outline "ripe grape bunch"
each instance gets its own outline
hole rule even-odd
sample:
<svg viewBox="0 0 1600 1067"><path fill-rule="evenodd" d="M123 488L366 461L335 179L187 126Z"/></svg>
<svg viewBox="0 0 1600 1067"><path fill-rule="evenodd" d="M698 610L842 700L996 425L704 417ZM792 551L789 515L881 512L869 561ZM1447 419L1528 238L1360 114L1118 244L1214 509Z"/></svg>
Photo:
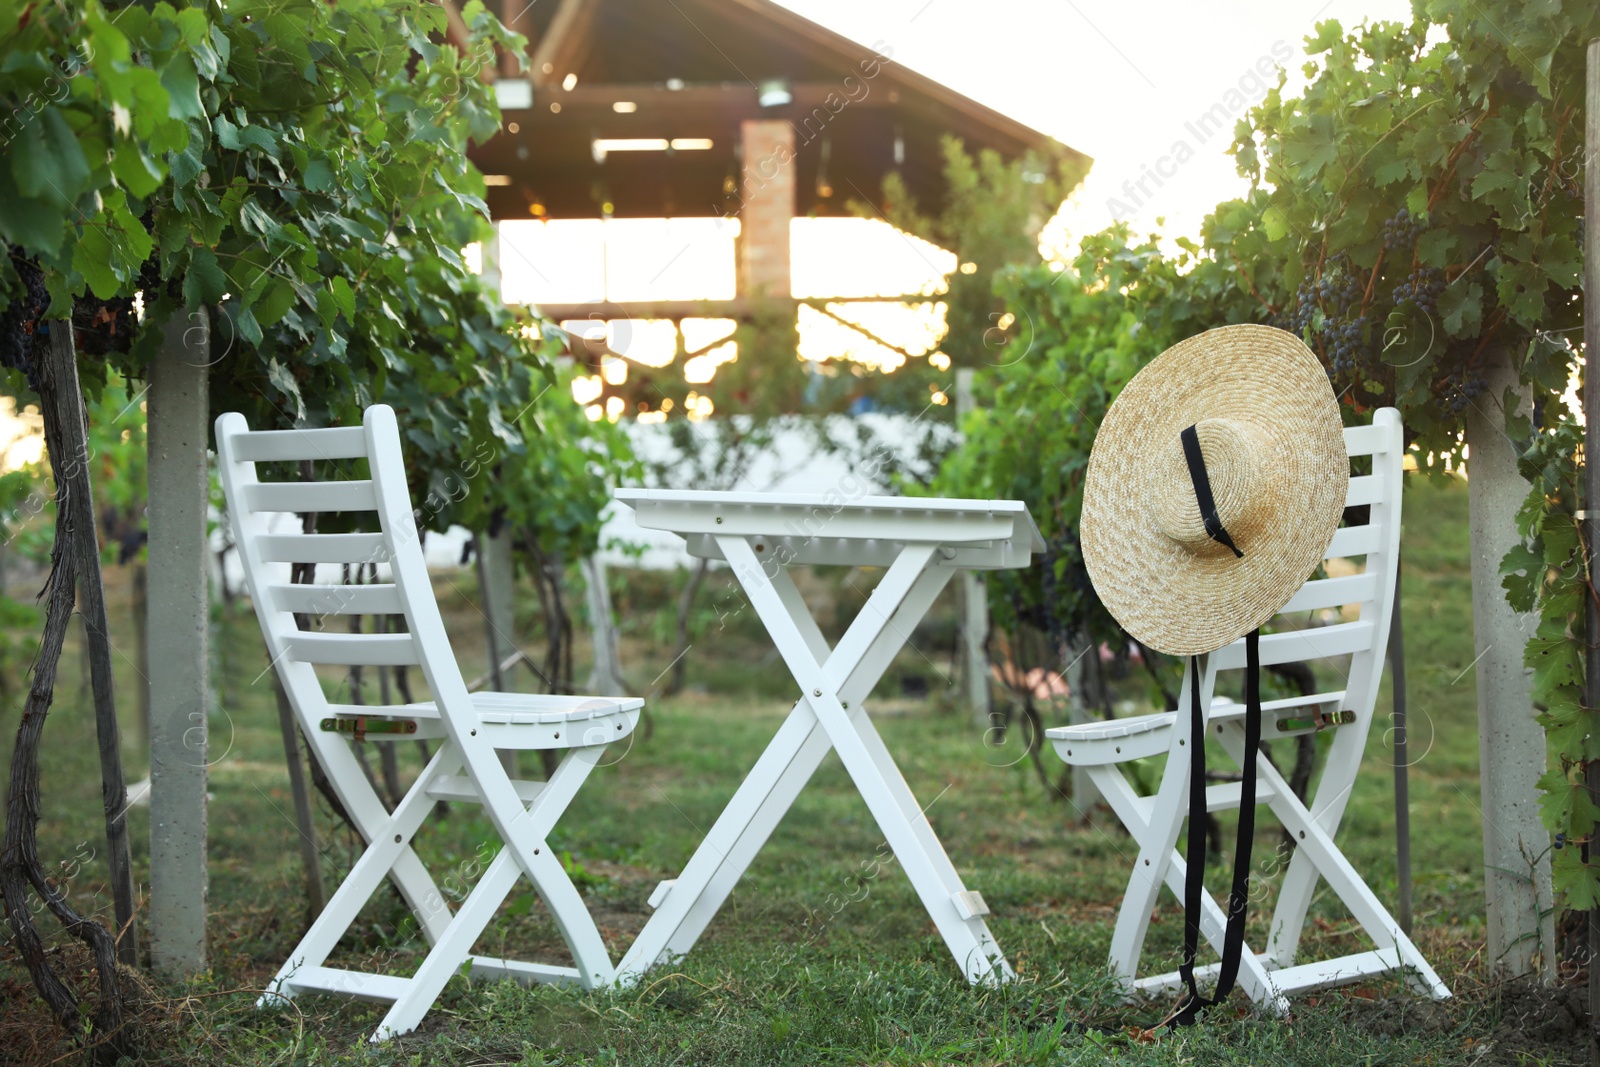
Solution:
<svg viewBox="0 0 1600 1067"><path fill-rule="evenodd" d="M1427 228L1425 220L1412 216L1407 208L1403 207L1383 224L1383 240L1385 248L1391 250L1400 250L1410 248Z"/></svg>
<svg viewBox="0 0 1600 1067"><path fill-rule="evenodd" d="M1393 299L1396 306L1409 303L1425 315L1432 315L1436 312L1438 299L1446 287L1442 272L1434 268L1419 267L1414 270L1407 280L1396 287L1393 293Z"/></svg>
<svg viewBox="0 0 1600 1067"><path fill-rule="evenodd" d="M13 262L24 285L24 292L0 310L0 366L21 371L26 377L30 387L37 391L37 368L32 354L39 319L50 302L42 273L30 263L14 257Z"/></svg>
<svg viewBox="0 0 1600 1067"><path fill-rule="evenodd" d="M1297 290L1295 304L1288 317L1287 327L1291 332L1302 336L1311 323L1316 309L1317 283L1308 280L1302 283Z"/></svg>
<svg viewBox="0 0 1600 1067"><path fill-rule="evenodd" d="M1365 350L1364 335L1367 320L1365 315L1359 315L1353 319L1341 321L1330 321L1324 331L1326 351L1330 367L1335 373L1352 373Z"/></svg>
<svg viewBox="0 0 1600 1067"><path fill-rule="evenodd" d="M1366 316L1362 311L1363 285L1343 256L1329 258L1318 277L1305 280L1297 289L1295 303L1283 320L1291 331L1302 336L1314 325L1318 310L1322 315L1321 328L1310 343L1323 354L1331 374L1352 373L1366 353Z"/></svg>
<svg viewBox="0 0 1600 1067"><path fill-rule="evenodd" d="M1465 410L1467 406L1477 400L1487 389L1486 381L1472 369L1464 369L1456 376L1445 382L1440 393L1441 401L1446 409L1452 416L1460 416Z"/></svg>
<svg viewBox="0 0 1600 1067"><path fill-rule="evenodd" d="M1320 306L1326 319L1331 320L1343 313L1359 300L1361 293L1360 283L1347 270L1339 269L1302 282L1297 292L1295 306L1289 317L1289 325L1292 332L1302 334L1312 324L1315 313Z"/></svg>

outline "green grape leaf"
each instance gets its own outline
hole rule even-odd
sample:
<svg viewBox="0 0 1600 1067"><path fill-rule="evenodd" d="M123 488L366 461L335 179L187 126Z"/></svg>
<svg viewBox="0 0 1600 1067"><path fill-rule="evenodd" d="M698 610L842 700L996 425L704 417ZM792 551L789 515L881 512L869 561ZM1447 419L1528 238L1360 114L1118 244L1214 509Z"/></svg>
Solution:
<svg viewBox="0 0 1600 1067"><path fill-rule="evenodd" d="M163 66L160 73L160 81L168 96L168 116L177 119L205 118L206 111L199 94L199 81L193 58L188 53L180 52L174 54Z"/></svg>
<svg viewBox="0 0 1600 1067"><path fill-rule="evenodd" d="M1567 906L1574 911L1589 911L1600 907L1600 866L1584 863L1576 845L1555 851L1552 863L1552 874L1555 889L1562 895Z"/></svg>
<svg viewBox="0 0 1600 1067"><path fill-rule="evenodd" d="M209 249L201 248L195 250L190 257L188 267L184 277L184 297L190 307L218 303L226 291L227 279L218 264L216 254Z"/></svg>
<svg viewBox="0 0 1600 1067"><path fill-rule="evenodd" d="M335 304L339 312L343 314L348 321L354 321L355 315L355 298L354 293L348 281L343 276L335 276L329 280L329 288Z"/></svg>

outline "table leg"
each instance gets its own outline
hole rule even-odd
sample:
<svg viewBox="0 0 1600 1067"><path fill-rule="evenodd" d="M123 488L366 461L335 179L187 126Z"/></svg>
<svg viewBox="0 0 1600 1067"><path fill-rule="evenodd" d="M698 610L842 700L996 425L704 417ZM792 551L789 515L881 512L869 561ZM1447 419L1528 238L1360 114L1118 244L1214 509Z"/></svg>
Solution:
<svg viewBox="0 0 1600 1067"><path fill-rule="evenodd" d="M646 968L688 952L735 887L832 746L808 705L801 701L745 782L769 783L767 790L742 786L618 967L631 981ZM844 652L834 658L787 571L780 568L769 580L813 657L824 660L844 677L845 690L857 704L874 687L901 644L951 576L948 571L926 570L896 609L875 626L867 622L876 639L858 639L852 645L859 653Z"/></svg>
<svg viewBox="0 0 1600 1067"><path fill-rule="evenodd" d="M865 710L856 710L850 717L863 745L900 809L910 823L924 852L942 887L946 898L952 900L967 893L963 882L931 826L924 809L917 801ZM1013 975L999 951L983 917L987 909L970 915L963 920L976 942L992 949L992 960L1007 979Z"/></svg>
<svg viewBox="0 0 1600 1067"><path fill-rule="evenodd" d="M769 578L745 540L730 538L742 548L736 568L749 592L759 585L761 595L751 603L777 642L797 642L809 655L812 667L824 673L841 709L853 703L857 711L847 719L859 732L869 781L892 805L882 815L869 798L870 807L963 970L973 980L1012 975L980 915L962 915L955 900L968 899L961 881L861 705L954 571L933 566L933 548L920 545L895 563L832 654L787 572L780 568ZM821 728L811 701L803 700L792 712L619 965L617 981L632 985L649 966L688 953L833 745L830 732ZM893 833L884 818L896 823Z"/></svg>
<svg viewBox="0 0 1600 1067"><path fill-rule="evenodd" d="M810 708L802 702L796 706L767 747L618 966L617 982L630 985L647 969L666 958L681 955L689 950L829 750L830 744Z"/></svg>
<svg viewBox="0 0 1600 1067"><path fill-rule="evenodd" d="M770 580L746 580L745 591L813 710L959 966L971 981L1001 982L1012 977L1010 968L979 915L972 912L973 899L960 888L960 882L880 738L875 753L846 710L840 690L872 651L880 656L893 642L879 642L913 591L926 591L933 583L925 580L937 546L911 545L901 552L825 666L813 655L803 629L792 617L789 606ZM754 551L743 538L718 537L725 558L739 576L764 576ZM926 846L924 833L935 848Z"/></svg>
<svg viewBox="0 0 1600 1067"><path fill-rule="evenodd" d="M846 768L955 959L970 981L1000 982L1011 978L1011 970L979 915L972 911L972 900L959 888L961 884L919 810L914 819L905 810L906 804L916 811L916 803L892 759L885 768L874 759L836 695L823 688L821 697L808 693L807 698ZM933 840L935 851L926 847L924 833ZM821 670L815 670L811 679L821 681ZM967 903L967 914L963 914L959 902Z"/></svg>

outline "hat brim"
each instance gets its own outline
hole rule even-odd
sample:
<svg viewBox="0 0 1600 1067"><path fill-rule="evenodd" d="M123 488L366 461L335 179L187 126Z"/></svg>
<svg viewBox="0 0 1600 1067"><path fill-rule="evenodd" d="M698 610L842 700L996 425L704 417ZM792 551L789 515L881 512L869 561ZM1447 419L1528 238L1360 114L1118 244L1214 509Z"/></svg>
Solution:
<svg viewBox="0 0 1600 1067"><path fill-rule="evenodd" d="M1268 621L1315 571L1339 525L1348 494L1349 466L1338 405L1325 370L1296 336L1264 325L1237 325L1210 330L1174 345L1136 374L1113 403L1097 433L1086 474L1080 531L1084 562L1101 602L1131 636L1154 650L1173 655L1195 655L1219 649ZM1145 472L1159 449L1170 448L1186 427L1214 417L1248 423L1261 445L1261 506L1275 509L1275 519L1257 531L1239 559L1230 553L1197 554L1170 538L1154 523L1145 489Z"/></svg>

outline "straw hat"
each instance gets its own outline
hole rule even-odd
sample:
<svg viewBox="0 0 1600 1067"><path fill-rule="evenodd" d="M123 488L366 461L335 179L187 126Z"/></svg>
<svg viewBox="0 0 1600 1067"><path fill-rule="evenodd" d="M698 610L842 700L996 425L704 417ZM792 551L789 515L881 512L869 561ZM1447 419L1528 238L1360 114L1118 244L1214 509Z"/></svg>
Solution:
<svg viewBox="0 0 1600 1067"><path fill-rule="evenodd" d="M1086 474L1080 531L1084 561L1099 598L1128 633L1152 649L1172 655L1196 655L1221 648L1269 620L1313 573L1341 522L1350 471L1337 402L1323 367L1297 337L1259 324L1217 328L1182 341L1151 361L1123 388L1098 430ZM1241 555L1206 531L1183 437L1191 425L1222 529Z"/></svg>

